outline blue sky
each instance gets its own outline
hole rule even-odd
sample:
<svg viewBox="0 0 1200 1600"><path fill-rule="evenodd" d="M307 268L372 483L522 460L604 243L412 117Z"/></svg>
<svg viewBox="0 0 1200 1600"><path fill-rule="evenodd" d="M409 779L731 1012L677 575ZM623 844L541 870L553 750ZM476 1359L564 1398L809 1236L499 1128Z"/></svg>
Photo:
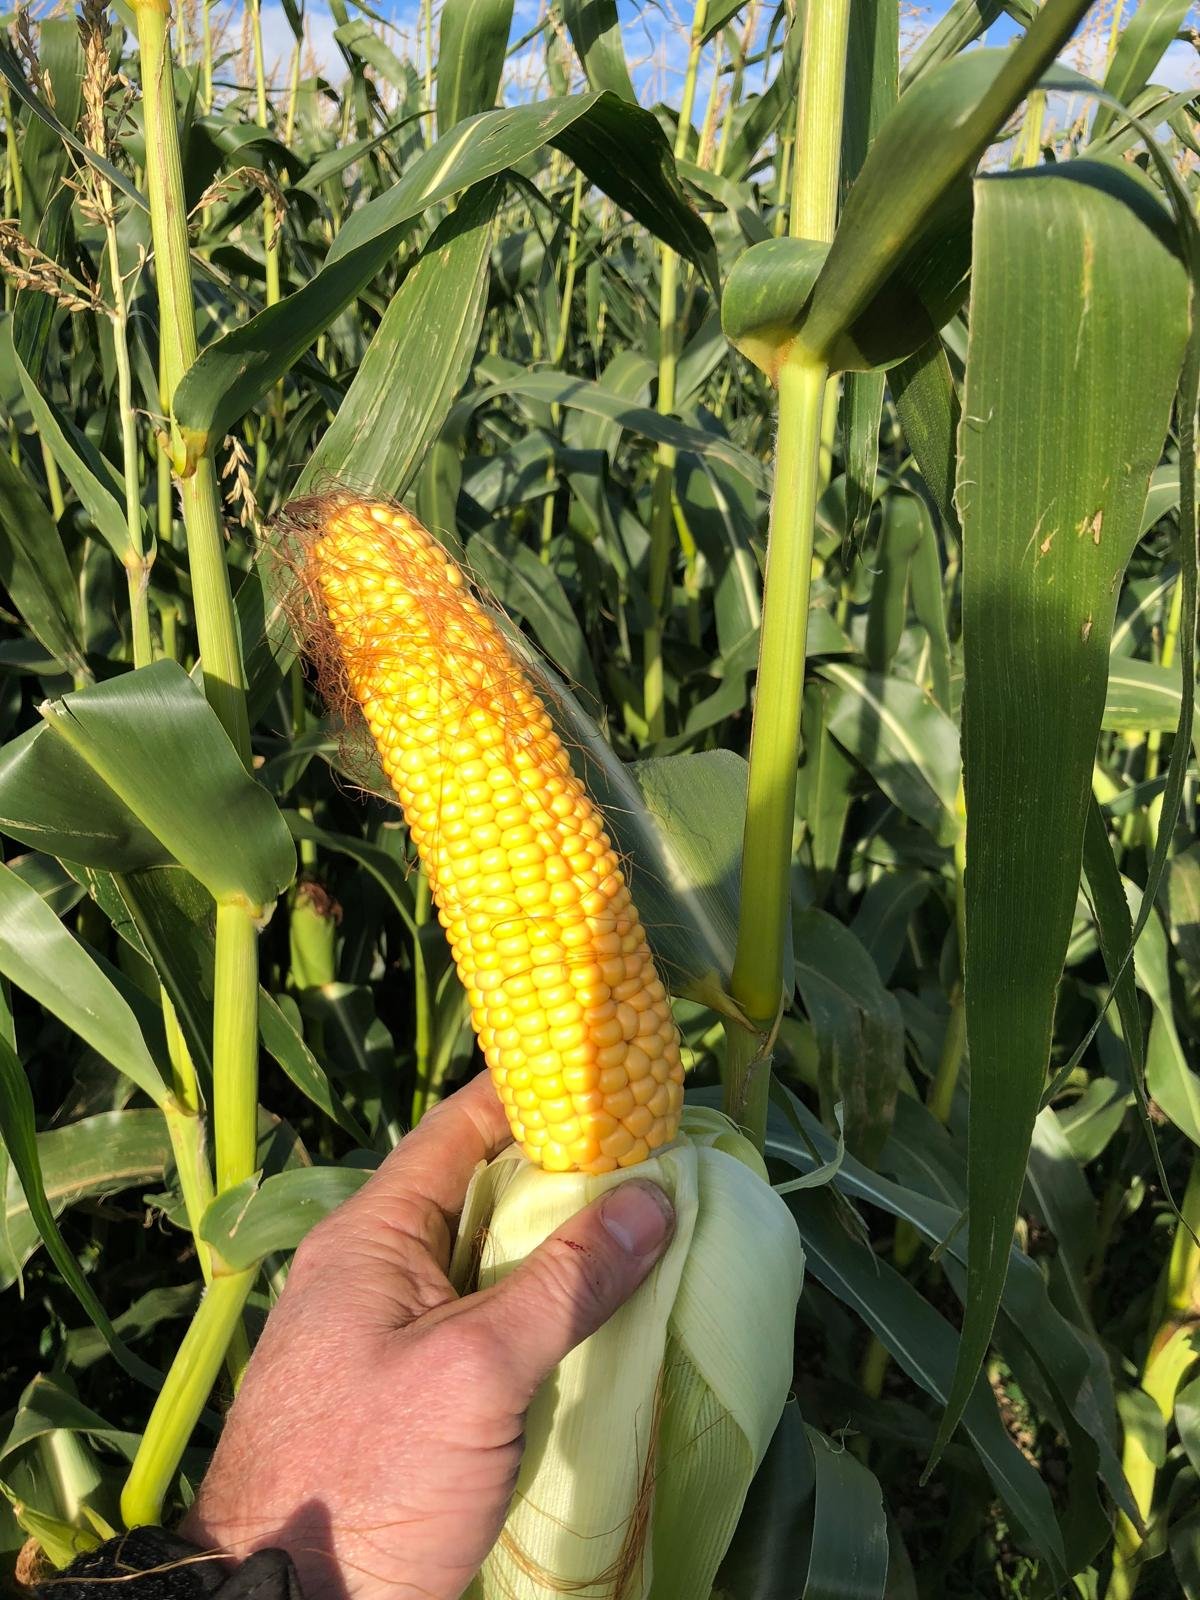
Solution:
<svg viewBox="0 0 1200 1600"><path fill-rule="evenodd" d="M681 74L686 51L684 18L690 18L690 0L651 0L650 4L618 0L629 60L636 64L635 77L648 100L665 87L667 99L672 99L671 80ZM319 63L335 77L340 77L340 60L333 41L333 21L323 0L308 0L312 44ZM1200 86L1200 58L1190 44L1174 43L1154 80L1178 88ZM267 0L263 7L264 33L268 58L283 67L290 52L292 36L278 0ZM395 47L406 39L412 49L420 10L419 0L397 0L391 5L374 2L371 9L391 14L400 37L392 40ZM514 18L514 38L527 31L544 11L539 0L517 0ZM1001 44L1013 36L1017 26L1006 16L990 28L987 43ZM921 26L932 26L946 10L947 0L923 0ZM540 59L540 46L534 46L529 63ZM1136 0L1126 0L1125 15L1131 14ZM1106 11L1111 10L1112 0L1099 0ZM701 82L701 107L707 85Z"/></svg>

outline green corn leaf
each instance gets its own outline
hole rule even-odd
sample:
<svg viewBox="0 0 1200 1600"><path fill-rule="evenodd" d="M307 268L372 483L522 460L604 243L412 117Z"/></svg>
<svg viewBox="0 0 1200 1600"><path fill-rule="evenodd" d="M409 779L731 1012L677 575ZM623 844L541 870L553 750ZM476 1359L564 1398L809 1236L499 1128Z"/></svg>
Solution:
<svg viewBox="0 0 1200 1600"><path fill-rule="evenodd" d="M944 844L952 842L958 831L955 808L960 766L958 731L952 721L917 684L898 676L873 673L856 666L828 660L820 663L817 672L833 686L826 707L826 726L848 752L866 768L893 802Z"/></svg>
<svg viewBox="0 0 1200 1600"><path fill-rule="evenodd" d="M1187 336L1186 276L1162 209L1141 185L1109 168L1076 161L1064 169L984 180L977 186L975 256L958 496L964 539L965 778L968 822L966 997L971 1072L969 1289L955 1384L934 1457L956 1426L991 1334L1032 1129L1048 1065L1055 999L1076 898L1090 780L1105 696L1116 587L1136 540L1149 476L1162 448ZM1109 375L1136 366L1138 381L1116 393ZM1036 249L1042 273L1028 274L1016 264ZM1000 792L1015 796L1011 807L993 803Z"/></svg>
<svg viewBox="0 0 1200 1600"><path fill-rule="evenodd" d="M929 245L942 275L949 269L937 219L1000 128L1065 43L1087 6L1087 0L1047 0L1030 29L1011 52L973 51L931 71L903 95L879 132L847 201L840 226L806 310L802 338L809 352L838 364L852 364L848 349L839 361L838 341L863 318L871 303L897 271L897 257ZM920 321L913 311L908 330L913 336L907 350L897 350L896 359L918 348L935 328L919 333ZM902 275L919 288L923 267L918 264ZM888 321L894 309L890 307L878 332L886 339L896 336ZM932 303L940 302L941 285Z"/></svg>
<svg viewBox="0 0 1200 1600"><path fill-rule="evenodd" d="M718 33L736 19L746 6L747 0L716 0L716 3L709 4L706 8L702 43L708 43Z"/></svg>
<svg viewBox="0 0 1200 1600"><path fill-rule="evenodd" d="M412 164L398 184L354 213L339 233L322 269L304 286L207 347L178 386L173 409L193 460L201 456L295 364L296 360L367 286L429 206L523 161L550 143L557 146L603 189L716 282L715 252L707 228L686 202L662 131L652 116L610 94L589 94L481 113L460 124Z"/></svg>
<svg viewBox="0 0 1200 1600"><path fill-rule="evenodd" d="M1083 844L1083 868L1096 922L1098 939L1118 1012L1140 1116L1151 1147L1157 1157L1156 1139L1145 1098L1145 1032L1135 990L1134 973L1125 958L1133 943L1133 927L1126 894L1108 836L1104 818L1093 795L1088 802ZM1165 1174L1161 1174L1164 1192L1171 1193Z"/></svg>
<svg viewBox="0 0 1200 1600"><path fill-rule="evenodd" d="M467 544L467 563L507 613L524 618L541 648L574 687L583 688L597 708L601 703L600 692L585 639L564 590L552 570L542 563L527 545L505 539L499 526L494 533L475 534Z"/></svg>
<svg viewBox="0 0 1200 1600"><path fill-rule="evenodd" d="M951 650L947 623L941 548L929 509L924 501L914 501L918 505L921 529L910 567L910 592L915 619L925 630L929 645L930 692L936 704L947 713L952 711Z"/></svg>
<svg viewBox="0 0 1200 1600"><path fill-rule="evenodd" d="M789 1398L767 1454L752 1484L738 1527L718 1574L711 1600L790 1600L795 1592L796 1575L807 1553L814 1483L812 1453L796 1399Z"/></svg>
<svg viewBox="0 0 1200 1600"><path fill-rule="evenodd" d="M33 635L66 671L77 677L90 677L81 631L79 595L58 530L34 484L15 466L7 452L0 452L0 584L8 593Z"/></svg>
<svg viewBox="0 0 1200 1600"><path fill-rule="evenodd" d="M815 1468L815 1501L813 1513L813 1534L803 1592L806 1600L883 1600L888 1572L888 1536L881 1488L874 1474L846 1448L810 1427L806 1429Z"/></svg>
<svg viewBox="0 0 1200 1600"><path fill-rule="evenodd" d="M495 179L474 186L432 234L419 259L393 297L333 421L307 463L296 487L299 496L333 479L366 493L398 498L406 493L469 371L477 347L487 295L489 254L495 215L503 195L503 183Z"/></svg>
<svg viewBox="0 0 1200 1600"><path fill-rule="evenodd" d="M1183 24L1189 9L1189 0L1142 0L1133 10L1122 32L1104 81L1104 90L1118 102L1131 103L1145 87L1168 47ZM1102 103L1097 109L1091 131L1091 139L1094 144L1105 136L1120 112L1111 105Z"/></svg>
<svg viewBox="0 0 1200 1600"><path fill-rule="evenodd" d="M207 1208L201 1226L201 1235L232 1269L250 1268L271 1252L294 1250L311 1228L360 1188L370 1175L369 1167L309 1167L283 1172L260 1181L253 1178L219 1195Z"/></svg>
<svg viewBox="0 0 1200 1600"><path fill-rule="evenodd" d="M43 150L61 157L62 147L68 147L94 167L121 193L144 211L149 209L146 199L124 173L89 147L73 132L79 109L78 95L60 101L58 91L63 86L46 56L44 43L42 58L50 68L52 80L56 82L54 110L30 87L12 45L5 38L0 44L0 72L11 90L28 108L39 123L52 137L38 136L31 145L27 139L23 154L23 166L32 166ZM58 35L46 35L56 40L56 49L63 51L68 70L74 72L76 91L83 85L77 48L78 31L67 22L61 33L63 44L57 44ZM31 199L34 210L44 205L47 197L46 178L40 177ZM72 119L69 126L60 118L59 111Z"/></svg>
<svg viewBox="0 0 1200 1600"><path fill-rule="evenodd" d="M928 31L902 73L900 86L905 92L919 79L936 67L956 55L984 34L1006 9L1004 0L952 0L941 19Z"/></svg>
<svg viewBox="0 0 1200 1600"><path fill-rule="evenodd" d="M895 1107L904 1054L903 1029L898 1002L882 985L874 962L854 935L826 913L811 907L793 918L796 985L817 1038L819 1083L826 1122L832 1122L836 1104L844 1107L847 1147L862 1160L876 1161L887 1138Z"/></svg>
<svg viewBox="0 0 1200 1600"><path fill-rule="evenodd" d="M626 62L615 0L563 0L563 19L584 69L590 87L594 90L607 90L632 103L637 104L637 97Z"/></svg>
<svg viewBox="0 0 1200 1600"><path fill-rule="evenodd" d="M83 947L68 931L40 895L7 867L0 868L0 972L76 1032L159 1105L167 1097L167 1087L148 1050L132 1011Z"/></svg>
<svg viewBox="0 0 1200 1600"><path fill-rule="evenodd" d="M905 437L921 471L922 478L947 528L958 538L961 532L954 498L957 457L957 439L962 410L942 340L934 338L889 371L888 380Z"/></svg>
<svg viewBox="0 0 1200 1600"><path fill-rule="evenodd" d="M155 1108L135 1108L98 1114L36 1134L44 1195L54 1217L83 1199L161 1184L171 1165L171 1147L163 1115ZM38 1226L15 1168L9 1166L3 1199L5 1218L0 1251L0 1290L9 1288L41 1242Z"/></svg>
<svg viewBox="0 0 1200 1600"><path fill-rule="evenodd" d="M551 371L537 371L515 376L470 395L471 404L479 405L507 394L579 410L655 442L668 444L681 451L690 451L718 462L732 470L752 488L765 488L765 476L761 464L716 431L710 432L635 403L598 382Z"/></svg>
<svg viewBox="0 0 1200 1600"><path fill-rule="evenodd" d="M942 1399L949 1395L955 1354L954 1334L947 1321L890 1265L848 1234L821 1191L803 1191L788 1197L805 1248L810 1275L857 1313L907 1374L924 1389ZM963 1420L973 1445L997 1492L1053 1568L1063 1574L1066 1560L1047 1487L1004 1432L993 1397L982 1378L975 1380Z"/></svg>
<svg viewBox="0 0 1200 1600"><path fill-rule="evenodd" d="M109 465L75 426L43 393L14 349L11 355L29 408L41 437L84 506L96 529L109 545L119 561L123 561L132 548L123 500L117 496L124 493Z"/></svg>
<svg viewBox="0 0 1200 1600"><path fill-rule="evenodd" d="M1135 733L1148 731L1175 732L1179 722L1182 699L1182 676L1178 667L1167 667L1128 656L1111 656L1102 726L1106 731Z"/></svg>
<svg viewBox="0 0 1200 1600"><path fill-rule="evenodd" d="M839 860L857 769L828 729L828 707L833 691L831 686L818 680L805 685L802 721L805 731L805 745L797 792L797 816L804 818L809 835L816 904L822 903L831 887Z"/></svg>
<svg viewBox="0 0 1200 1600"><path fill-rule="evenodd" d="M446 0L441 12L437 70L436 106L438 134L443 137L466 118L494 107L500 85L514 9L513 0Z"/></svg>
<svg viewBox="0 0 1200 1600"><path fill-rule="evenodd" d="M365 63L376 71L403 96L407 96L408 78L405 65L364 18L357 18L334 30L334 38L353 57Z"/></svg>
<svg viewBox="0 0 1200 1600"><path fill-rule="evenodd" d="M1003 1316L999 1334L1003 1350L1014 1356L1019 1348L1030 1345L1054 1394L1098 1447L1100 1472L1114 1500L1129 1514L1133 1503L1123 1476L1118 1451L1111 1377L1104 1349L1070 1324L1051 1302L1041 1270L1014 1245L1002 1303ZM943 1128L921 1104L902 1094L885 1159L902 1181L883 1177L848 1155L841 1158L836 1186L848 1197L881 1209L911 1224L929 1245L945 1242L941 1257L960 1300L965 1292L965 1267L969 1241L956 1225L966 1198L965 1162ZM808 1173L839 1155L832 1138L808 1109L789 1095L791 1116L786 1120L772 1108L767 1151ZM1021 1494L1028 1510L1044 1497L1033 1490ZM949 1364L942 1389L927 1391L941 1398L949 1391ZM977 1437L973 1441L986 1466L988 1458ZM794 1135L797 1126L807 1139L802 1146ZM992 1474L1011 1509L1014 1504ZM968 1409L967 1432L974 1427Z"/></svg>
<svg viewBox="0 0 1200 1600"><path fill-rule="evenodd" d="M883 372L850 372L845 375L841 406L841 426L846 456L845 545L847 552L858 552L866 535L870 515L874 504L879 452L879 431L887 379Z"/></svg>
<svg viewBox="0 0 1200 1600"><path fill-rule="evenodd" d="M129 1376L155 1390L162 1383L159 1373L129 1351L115 1331L108 1316L60 1232L46 1194L37 1140L33 1096L21 1063L5 1039L0 1036L0 1135L19 1180L31 1215L50 1258L96 1328L101 1333L112 1356Z"/></svg>
<svg viewBox="0 0 1200 1600"><path fill-rule="evenodd" d="M204 697L177 663L165 660L73 694L42 708L51 740L65 744L94 787L98 783L110 792L112 809L123 808L142 831L160 842L163 850L201 881L216 900L243 899L256 908L268 907L295 874L294 852L288 832L267 792L249 776ZM74 804L81 809L81 850L67 859L120 869L84 832L88 822L77 793ZM186 792L179 789L178 774L185 770L193 775ZM4 825L22 837L24 831L9 821Z"/></svg>
<svg viewBox="0 0 1200 1600"><path fill-rule="evenodd" d="M887 497L883 509L878 542L872 557L874 572L869 601L864 653L869 667L874 673L886 673L891 667L902 642L909 612L909 586L911 565L926 532L928 517L925 502L913 495L896 492Z"/></svg>
<svg viewBox="0 0 1200 1600"><path fill-rule="evenodd" d="M43 93L33 92L6 39L0 54L0 65L13 91L34 111L18 150L23 186L19 222L22 235L52 260L62 263L71 229L71 193L62 185L70 167L69 147L60 130L76 128L82 103L83 61L78 30L74 17L47 18L38 29L39 67L48 80L56 111L50 113ZM16 350L33 372L43 369L57 307L53 298L30 286L19 289L13 303L13 337Z"/></svg>

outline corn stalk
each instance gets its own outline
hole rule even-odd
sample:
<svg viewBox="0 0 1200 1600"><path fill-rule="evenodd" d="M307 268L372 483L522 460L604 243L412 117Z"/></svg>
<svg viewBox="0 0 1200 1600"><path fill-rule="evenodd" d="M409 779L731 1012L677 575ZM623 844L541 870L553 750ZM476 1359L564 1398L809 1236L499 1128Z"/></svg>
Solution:
<svg viewBox="0 0 1200 1600"><path fill-rule="evenodd" d="M169 410L177 385L198 354L181 159L166 6L154 0L137 0L134 8L138 31L146 136L146 173L158 294L164 404ZM218 905L213 1018L213 1114L218 1192L252 1176L257 1164L257 1019L258 981L256 908L235 902ZM240 1312L256 1273L225 1271L214 1258L212 1282L175 1359L144 1434L121 1501L128 1525L156 1521L166 1492L215 1376L240 1328ZM215 468L206 456L181 480L181 496L205 693L245 765L250 764L250 741L243 665L225 551ZM164 429L172 461L181 468L185 457L169 414ZM203 1177L192 1163L193 1205L203 1201ZM182 1108L190 1112L195 1085L182 1082ZM244 1343L236 1367L244 1365Z"/></svg>
<svg viewBox="0 0 1200 1600"><path fill-rule="evenodd" d="M742 859L739 931L730 991L753 1027L727 1029L728 1049L724 1090L725 1108L761 1149L765 1139L772 1037L785 1000L784 960L791 909L791 866L815 516L821 481L821 453L828 372L824 365L798 349L784 359L779 372L778 429ZM831 242L835 232L850 0L807 7L790 230L793 237Z"/></svg>

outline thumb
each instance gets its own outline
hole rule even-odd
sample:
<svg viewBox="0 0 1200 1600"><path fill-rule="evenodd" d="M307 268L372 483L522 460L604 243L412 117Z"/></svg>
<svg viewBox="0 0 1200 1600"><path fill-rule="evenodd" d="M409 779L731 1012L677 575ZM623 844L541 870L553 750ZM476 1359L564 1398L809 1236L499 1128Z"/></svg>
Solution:
<svg viewBox="0 0 1200 1600"><path fill-rule="evenodd" d="M474 1314L485 1320L504 1354L503 1369L514 1385L513 1403L523 1412L538 1387L568 1353L602 1325L631 1297L663 1254L674 1231L674 1209L662 1189L647 1180L629 1180L613 1188L550 1235L502 1282L478 1297Z"/></svg>

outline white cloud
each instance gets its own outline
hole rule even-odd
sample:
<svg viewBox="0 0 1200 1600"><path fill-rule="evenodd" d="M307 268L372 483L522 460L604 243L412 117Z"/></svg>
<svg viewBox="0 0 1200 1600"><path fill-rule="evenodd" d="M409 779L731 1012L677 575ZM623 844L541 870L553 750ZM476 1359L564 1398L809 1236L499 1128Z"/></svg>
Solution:
<svg viewBox="0 0 1200 1600"><path fill-rule="evenodd" d="M279 88L286 84L294 47L295 37L282 6L271 2L262 7L262 24L264 55L270 82ZM343 62L333 37L335 24L331 14L324 6L307 7L305 14L307 47L311 47L319 71L336 79L342 75Z"/></svg>
<svg viewBox="0 0 1200 1600"><path fill-rule="evenodd" d="M334 37L336 24L328 6L318 2L305 5L306 62L314 59L318 70L338 84L345 74L345 64ZM264 54L270 81L277 89L286 85L294 46L294 33L279 0L266 0L262 8ZM393 24L384 31L384 38L400 58L414 55L420 22L420 0L406 0L403 4L379 7L380 12L390 12ZM241 30L241 5L233 5L231 9L230 36L235 38ZM349 9L352 18L360 14L352 4ZM380 25L371 20L371 26L378 29Z"/></svg>
<svg viewBox="0 0 1200 1600"><path fill-rule="evenodd" d="M661 100L678 105L688 55L687 0L655 0L647 5L618 0L625 54L643 105ZM334 38L335 23L324 0L310 0L305 11L308 46L319 70L337 83L344 76L344 64ZM286 83L292 56L294 37L279 0L265 0L262 13L265 57L272 82L281 89ZM1174 41L1153 74L1153 81L1175 90L1200 87L1200 56L1190 43ZM417 56L422 0L401 0L389 6L386 0L378 7L394 20L386 36L398 55ZM536 83L544 82L544 44L539 36L507 63L508 98L522 99ZM544 10L544 0L515 0L513 37L520 37L536 23ZM693 123L700 124L711 87L713 49L706 50L697 83ZM230 7L227 39L235 48L241 31L242 6L236 2ZM935 22L945 6L945 0L931 0L923 9L920 21L926 27ZM1079 66L1103 76L1103 61L1084 62L1077 59ZM747 90L758 91L760 69L754 69ZM352 4L351 15L359 14Z"/></svg>
<svg viewBox="0 0 1200 1600"><path fill-rule="evenodd" d="M1175 90L1200 88L1200 56L1194 46L1187 42L1176 39L1170 46L1152 76L1153 81Z"/></svg>

